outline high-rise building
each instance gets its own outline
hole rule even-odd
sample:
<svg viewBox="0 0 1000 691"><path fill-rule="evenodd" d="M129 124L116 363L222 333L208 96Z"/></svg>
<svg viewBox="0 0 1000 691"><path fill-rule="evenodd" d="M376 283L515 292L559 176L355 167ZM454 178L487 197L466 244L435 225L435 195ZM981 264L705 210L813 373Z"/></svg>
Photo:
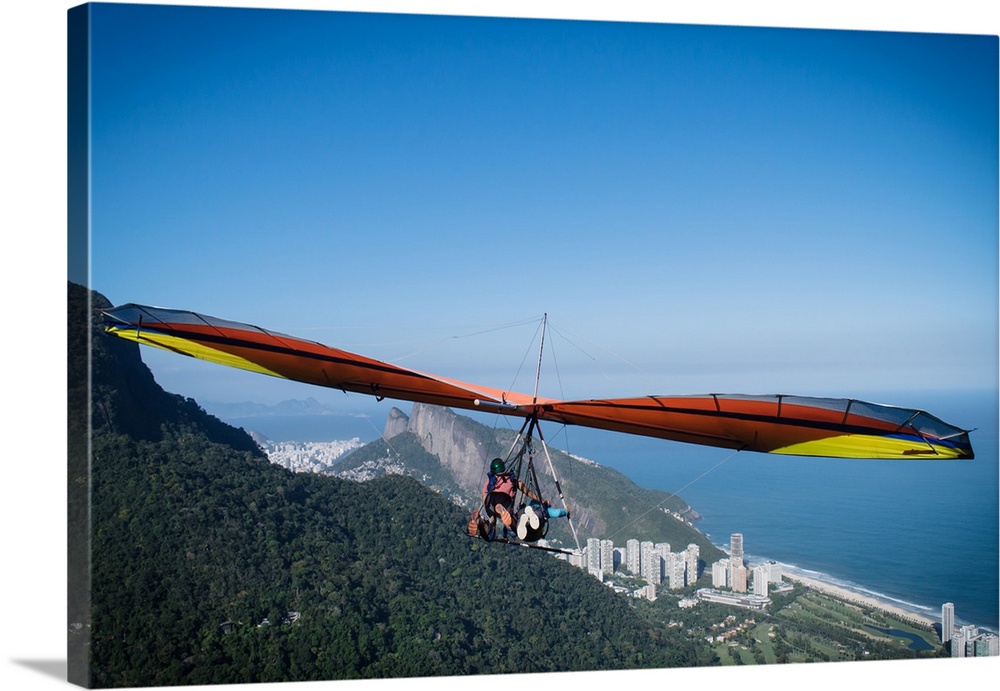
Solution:
<svg viewBox="0 0 1000 691"><path fill-rule="evenodd" d="M640 561L639 570L639 575L645 577L647 569L647 563L652 557L648 555L653 549L653 541L642 541L639 546Z"/></svg>
<svg viewBox="0 0 1000 691"><path fill-rule="evenodd" d="M992 656L1000 656L1000 638L995 634L988 632L979 635L974 641L973 649L975 657Z"/></svg>
<svg viewBox="0 0 1000 691"><path fill-rule="evenodd" d="M730 571L730 585L731 589L737 592L747 592L747 571L746 567L740 564L731 564Z"/></svg>
<svg viewBox="0 0 1000 691"><path fill-rule="evenodd" d="M725 588L729 587L729 559L722 559L712 564L712 583L714 588Z"/></svg>
<svg viewBox="0 0 1000 691"><path fill-rule="evenodd" d="M754 567L753 572L753 594L759 596L764 597L768 597L769 572L770 570L767 564L761 564Z"/></svg>
<svg viewBox="0 0 1000 691"><path fill-rule="evenodd" d="M958 657L966 657L966 642L964 633L960 632L956 632L951 639L951 657L955 658Z"/></svg>
<svg viewBox="0 0 1000 691"><path fill-rule="evenodd" d="M586 554L587 571L592 574L599 574L601 571L601 544L599 538L591 538L587 539Z"/></svg>
<svg viewBox="0 0 1000 691"><path fill-rule="evenodd" d="M659 584L662 580L662 561L659 553L652 542L644 541L641 545L641 575L648 583L655 584Z"/></svg>
<svg viewBox="0 0 1000 691"><path fill-rule="evenodd" d="M601 564L601 571L605 574L613 574L615 565L614 562L614 544L612 540L602 539L600 542Z"/></svg>
<svg viewBox="0 0 1000 691"><path fill-rule="evenodd" d="M951 639L951 657L970 657L975 655L975 641L979 635L978 627L971 625L966 625L955 631Z"/></svg>
<svg viewBox="0 0 1000 691"><path fill-rule="evenodd" d="M626 541L625 560L625 566L628 573L635 575L640 575L641 561L640 544L637 539L632 538Z"/></svg>
<svg viewBox="0 0 1000 691"><path fill-rule="evenodd" d="M743 537L742 533L735 533L731 535L730 554L730 559L733 566L742 565L744 562Z"/></svg>
<svg viewBox="0 0 1000 691"><path fill-rule="evenodd" d="M975 625L966 625L954 630L951 640L951 657L973 657L996 656L1000 655L1000 640L995 633L987 631L981 632Z"/></svg>
<svg viewBox="0 0 1000 691"><path fill-rule="evenodd" d="M685 551L686 571L686 580L688 585L692 584L698 579L699 573L699 564L700 552L699 547L695 544L689 544Z"/></svg>
<svg viewBox="0 0 1000 691"><path fill-rule="evenodd" d="M685 574L686 566L685 553L671 552L669 561L666 563L667 577L670 589L680 589L686 586Z"/></svg>
<svg viewBox="0 0 1000 691"><path fill-rule="evenodd" d="M941 642L944 643L951 640L954 630L954 604L949 602L942 605L941 616Z"/></svg>

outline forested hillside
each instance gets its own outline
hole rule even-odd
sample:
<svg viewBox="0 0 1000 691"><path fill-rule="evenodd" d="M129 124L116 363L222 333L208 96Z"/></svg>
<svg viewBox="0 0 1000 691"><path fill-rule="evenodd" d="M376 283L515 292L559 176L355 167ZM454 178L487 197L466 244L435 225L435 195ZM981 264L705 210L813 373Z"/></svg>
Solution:
<svg viewBox="0 0 1000 691"><path fill-rule="evenodd" d="M706 664L705 651L673 629L654 627L637 615L625 600L579 569L539 552L474 541L462 534L464 510L410 478L396 475L364 483L288 471L269 462L249 437L203 412L195 402L161 391L139 358L138 346L105 336L97 322L81 328L79 319L95 319L85 288L69 285L70 345L70 417L71 555L70 675L92 686L136 686L611 669ZM90 473L84 449L87 369L90 373ZM91 545L90 587L79 566L85 538ZM94 306L108 303L95 293Z"/></svg>

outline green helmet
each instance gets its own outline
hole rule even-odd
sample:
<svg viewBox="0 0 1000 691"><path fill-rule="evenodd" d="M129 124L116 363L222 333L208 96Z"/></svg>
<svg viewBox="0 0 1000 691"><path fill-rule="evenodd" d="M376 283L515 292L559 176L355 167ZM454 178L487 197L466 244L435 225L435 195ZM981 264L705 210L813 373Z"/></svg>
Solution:
<svg viewBox="0 0 1000 691"><path fill-rule="evenodd" d="M496 458L491 462L490 469L491 473L495 474L499 474L504 472L505 468L504 462L500 458Z"/></svg>

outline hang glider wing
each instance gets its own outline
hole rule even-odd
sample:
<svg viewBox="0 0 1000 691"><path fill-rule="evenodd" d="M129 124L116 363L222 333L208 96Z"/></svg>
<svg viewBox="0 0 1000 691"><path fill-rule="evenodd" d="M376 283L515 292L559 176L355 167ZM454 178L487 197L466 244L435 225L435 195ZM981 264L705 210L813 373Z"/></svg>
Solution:
<svg viewBox="0 0 1000 691"><path fill-rule="evenodd" d="M470 384L401 367L353 353L250 325L220 319L192 312L129 304L103 311L106 331L119 337L219 364L305 383L386 398L471 409L481 404L504 408L531 404L530 396Z"/></svg>
<svg viewBox="0 0 1000 691"><path fill-rule="evenodd" d="M254 326L183 311L129 304L103 311L106 331L115 336L223 365L325 387L387 398L467 409L494 410L501 413L717 447L795 455L864 458L973 458L967 431L947 424L922 411L879 405L850 399L831 399L788 396L711 395L570 401L548 399L471 384L406 368Z"/></svg>
<svg viewBox="0 0 1000 691"><path fill-rule="evenodd" d="M708 395L555 402L542 405L538 418L690 443L778 454L848 458L932 458L939 459L974 458L967 431L948 424L922 411L876 404L850 399L818 398L784 395L755 396L712 394Z"/></svg>

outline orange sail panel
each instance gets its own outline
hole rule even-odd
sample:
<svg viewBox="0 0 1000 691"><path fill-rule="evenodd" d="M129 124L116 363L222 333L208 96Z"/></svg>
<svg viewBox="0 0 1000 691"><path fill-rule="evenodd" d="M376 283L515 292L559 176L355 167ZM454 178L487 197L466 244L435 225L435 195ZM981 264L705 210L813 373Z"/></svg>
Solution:
<svg viewBox="0 0 1000 691"><path fill-rule="evenodd" d="M106 331L115 336L223 365L325 387L387 398L467 409L488 409L505 414L717 447L792 455L860 458L974 458L967 431L948 424L924 412L845 399L813 398L783 395L757 396L711 394L706 395L570 401L554 400L467 383L398 366L339 349L249 325L185 311L128 304L103 311Z"/></svg>

